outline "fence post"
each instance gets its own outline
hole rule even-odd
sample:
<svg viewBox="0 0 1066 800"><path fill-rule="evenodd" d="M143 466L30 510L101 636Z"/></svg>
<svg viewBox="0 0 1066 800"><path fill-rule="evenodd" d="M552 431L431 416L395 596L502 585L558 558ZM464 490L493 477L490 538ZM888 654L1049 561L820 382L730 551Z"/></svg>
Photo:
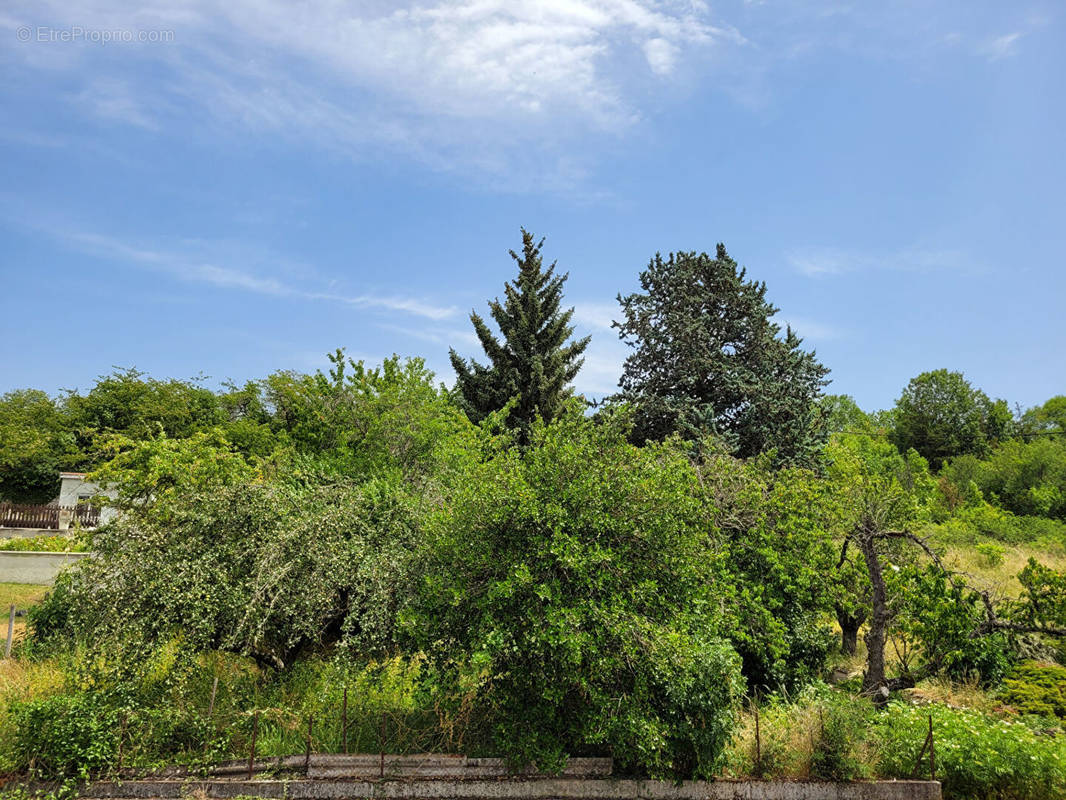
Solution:
<svg viewBox="0 0 1066 800"><path fill-rule="evenodd" d="M929 753L931 780L936 781L935 749L934 740L932 714L929 714L929 728L928 732L929 746Z"/></svg>
<svg viewBox="0 0 1066 800"><path fill-rule="evenodd" d="M931 744L932 731L931 720L931 714L930 716L930 722L929 731L923 741L923 744L919 752L911 778L912 780L918 778L919 773L927 748L929 748Z"/></svg>
<svg viewBox="0 0 1066 800"><path fill-rule="evenodd" d="M207 714L207 721L208 729L205 735L203 758L205 771L207 769L209 750L214 730L213 717L219 679L218 675L216 674L213 681Z"/></svg>
<svg viewBox="0 0 1066 800"><path fill-rule="evenodd" d="M385 747L385 735L386 713L383 709L381 716L380 731L380 777L384 778Z"/></svg>
<svg viewBox="0 0 1066 800"><path fill-rule="evenodd" d="M348 689L345 685L343 692L342 717L342 741L343 753L347 755L348 753L348 726L347 719L348 697Z"/></svg>
<svg viewBox="0 0 1066 800"><path fill-rule="evenodd" d="M127 712L123 710L120 720L120 726L117 759L117 770L120 775L123 765L124 745L124 740L126 735L127 723Z"/></svg>
<svg viewBox="0 0 1066 800"><path fill-rule="evenodd" d="M754 705L755 723L756 751L756 755L755 772L758 777L762 777L761 754L761 741L760 726L759 707L757 699Z"/></svg>
<svg viewBox="0 0 1066 800"><path fill-rule="evenodd" d="M208 715L209 718L213 717L214 708L215 704L219 679L218 675L216 674L213 681L209 704Z"/></svg>
<svg viewBox="0 0 1066 800"><path fill-rule="evenodd" d="M9 617L7 635L4 657L6 659L10 658L13 640L13 628L16 610L16 606L12 604L9 611Z"/></svg>
<svg viewBox="0 0 1066 800"><path fill-rule="evenodd" d="M256 742L258 733L259 719L259 710L254 711L252 736L247 769L247 779L251 780L253 775L254 761L256 750Z"/></svg>

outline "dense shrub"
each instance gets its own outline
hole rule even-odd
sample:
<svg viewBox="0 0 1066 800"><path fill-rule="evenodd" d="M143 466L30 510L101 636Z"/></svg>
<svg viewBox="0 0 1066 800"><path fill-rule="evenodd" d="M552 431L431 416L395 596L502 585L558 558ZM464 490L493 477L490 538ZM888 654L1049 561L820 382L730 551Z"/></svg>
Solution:
<svg viewBox="0 0 1066 800"><path fill-rule="evenodd" d="M1055 717L1061 720L1066 719L1066 667L1055 664L1045 664L1034 662L1024 662L1016 666L1004 683L1000 694L1002 699L1023 713L1046 717Z"/></svg>
<svg viewBox="0 0 1066 800"><path fill-rule="evenodd" d="M953 709L940 705L917 707L894 701L876 721L883 743L880 770L883 776L893 778L909 778L914 768L915 761L928 731L928 720L932 715L936 753L937 777L942 783L945 800L971 800L976 797L991 800L1041 800L1063 796L1066 791L1066 738L1041 736L1023 724L994 718L976 711Z"/></svg>
<svg viewBox="0 0 1066 800"><path fill-rule="evenodd" d="M86 778L113 762L116 754L120 717L120 711L87 692L77 692L17 703L9 710L18 731L12 754L15 764L33 774L52 779L73 777Z"/></svg>
<svg viewBox="0 0 1066 800"><path fill-rule="evenodd" d="M996 632L974 636L984 618L984 610L979 597L973 590L953 581L939 569L931 566L925 569L911 568L893 574L890 578L902 598L896 623L899 629L921 645L925 659L932 672L942 674L957 680L976 680L986 686L996 685L1011 667L1015 656L1004 633Z"/></svg>
<svg viewBox="0 0 1066 800"><path fill-rule="evenodd" d="M985 497L1017 515L1066 519L1066 442L1059 437L1038 437L1030 441L1013 440L997 445L984 460L965 455L946 464L943 475L956 487L963 487L973 484Z"/></svg>
<svg viewBox="0 0 1066 800"><path fill-rule="evenodd" d="M31 622L38 637L67 630L85 642L163 642L179 631L193 650L219 648L251 656L265 664L283 667L300 653L344 638L370 649L389 645L397 606L408 593L407 567L414 545L413 503L400 484L382 480L358 486L303 489L282 484L223 487L174 501L164 517L128 514L115 524L99 529L93 537L94 555L69 569Z"/></svg>
<svg viewBox="0 0 1066 800"><path fill-rule="evenodd" d="M534 427L528 449L508 449L477 465L430 523L432 561L410 628L429 658L441 697L456 702L464 698L491 720L496 748L514 762L557 768L567 753L613 753L620 770L681 777L713 775L730 732L740 691L739 658L718 632L717 594L721 556L715 549L707 508L700 501L698 479L683 452L671 445L633 446L627 443L624 420L609 414L592 425L575 410L546 427Z"/></svg>
<svg viewBox="0 0 1066 800"><path fill-rule="evenodd" d="M857 711L855 703L848 702L847 696L837 695L834 702L826 702L819 707L819 726L812 750L810 762L810 772L813 777L834 781L845 781L864 776L865 765L862 760L859 747L868 719Z"/></svg>
<svg viewBox="0 0 1066 800"><path fill-rule="evenodd" d="M732 777L756 776L762 778L845 780L873 777L876 761L872 722L875 712L871 700L834 689L821 682L813 682L792 696L772 695L759 701L760 726L758 748L755 743L754 706L745 716L727 752L726 774Z"/></svg>

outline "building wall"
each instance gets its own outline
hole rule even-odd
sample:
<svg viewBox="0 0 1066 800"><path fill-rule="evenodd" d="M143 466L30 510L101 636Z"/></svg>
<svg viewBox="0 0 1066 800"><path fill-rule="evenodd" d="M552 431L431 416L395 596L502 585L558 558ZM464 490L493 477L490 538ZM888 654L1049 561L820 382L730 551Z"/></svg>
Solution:
<svg viewBox="0 0 1066 800"><path fill-rule="evenodd" d="M59 506L76 506L81 499L101 495L111 498L117 498L117 490L112 487L102 487L95 483L85 480L84 476L78 473L61 473L61 486L58 501ZM116 515L116 510L111 507L104 507L101 511L100 520L101 524L111 521Z"/></svg>

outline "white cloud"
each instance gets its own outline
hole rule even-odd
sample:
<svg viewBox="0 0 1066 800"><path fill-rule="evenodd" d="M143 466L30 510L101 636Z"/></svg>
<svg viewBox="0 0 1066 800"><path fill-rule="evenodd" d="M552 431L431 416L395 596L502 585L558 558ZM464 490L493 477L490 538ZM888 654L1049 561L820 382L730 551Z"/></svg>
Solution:
<svg viewBox="0 0 1066 800"><path fill-rule="evenodd" d="M96 116L151 130L158 130L158 125L149 112L141 105L128 83L118 80L104 79L92 83L77 94L74 99L77 104L82 106Z"/></svg>
<svg viewBox="0 0 1066 800"><path fill-rule="evenodd" d="M505 168L509 153L486 152L486 142L502 149L517 139L551 145L588 130L613 135L640 118L642 83L674 72L683 49L709 49L717 40L740 38L733 30L715 26L705 5L679 0L440 0L423 3L309 1L295 5L285 0L237 0L221 5L202 0L145 0L132 10L128 3L111 0L74 4L57 0L16 0L3 21L5 27L21 25L116 31L173 31L172 42L88 44L28 43L7 53L33 69L52 69L86 83L75 99L92 113L142 127L161 127L175 114L201 119L205 110L217 121L315 139L356 154L387 147L443 164L458 152L479 162L482 169Z"/></svg>
<svg viewBox="0 0 1066 800"><path fill-rule="evenodd" d="M574 312L573 321L575 325L589 332L596 331L613 331L611 324L613 320L621 318L622 314L618 303L583 302L579 301L574 304ZM612 332L613 337L618 335Z"/></svg>
<svg viewBox="0 0 1066 800"><path fill-rule="evenodd" d="M786 254L786 259L796 271L809 277L817 278L854 272L864 272L876 270L915 271L950 271L973 269L974 263L960 250L919 247L913 247L894 252L880 254L847 250L836 248L806 248L796 249Z"/></svg>
<svg viewBox="0 0 1066 800"><path fill-rule="evenodd" d="M183 281L277 297L287 297L309 301L326 301L362 308L402 312L437 321L452 317L456 311L455 306L442 306L420 299L393 295L349 294L332 291L315 291L293 285L274 277L261 275L243 265L234 266L217 264L215 260L241 260L232 247L219 246L213 254L209 243L185 243L185 248L171 249L152 248L128 243L118 238L94 233L67 232L55 235L81 251L106 258L114 259L166 273Z"/></svg>
<svg viewBox="0 0 1066 800"><path fill-rule="evenodd" d="M791 316L778 322L783 326L788 325L798 335L805 340L822 341L838 338L841 334L838 329L830 325L802 317Z"/></svg>
<svg viewBox="0 0 1066 800"><path fill-rule="evenodd" d="M986 41L978 48L979 52L991 61L999 60L1005 58L1015 55L1017 51L1017 44L1023 34L1020 32L1012 32L1012 33L996 37Z"/></svg>
<svg viewBox="0 0 1066 800"><path fill-rule="evenodd" d="M674 71L679 52L679 48L667 39L659 38L653 38L644 43L643 48L646 59L652 71L659 75L664 76L668 75Z"/></svg>

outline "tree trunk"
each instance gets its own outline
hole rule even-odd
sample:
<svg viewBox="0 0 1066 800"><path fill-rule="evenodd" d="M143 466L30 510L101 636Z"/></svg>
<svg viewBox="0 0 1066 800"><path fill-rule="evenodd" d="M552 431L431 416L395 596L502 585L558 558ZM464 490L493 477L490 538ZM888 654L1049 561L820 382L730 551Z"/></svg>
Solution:
<svg viewBox="0 0 1066 800"><path fill-rule="evenodd" d="M839 606L836 606L836 617L841 629L841 645L843 653L850 655L854 655L857 649L858 632L866 617L866 613L862 611L857 611L853 613L849 613Z"/></svg>
<svg viewBox="0 0 1066 800"><path fill-rule="evenodd" d="M887 687L884 652L889 614L886 588L874 538L868 531L862 531L857 539L857 543L863 555L870 579L872 590L872 611L869 628L864 638L867 646L867 666L863 684L863 691L872 697L876 704L883 704L887 699Z"/></svg>

